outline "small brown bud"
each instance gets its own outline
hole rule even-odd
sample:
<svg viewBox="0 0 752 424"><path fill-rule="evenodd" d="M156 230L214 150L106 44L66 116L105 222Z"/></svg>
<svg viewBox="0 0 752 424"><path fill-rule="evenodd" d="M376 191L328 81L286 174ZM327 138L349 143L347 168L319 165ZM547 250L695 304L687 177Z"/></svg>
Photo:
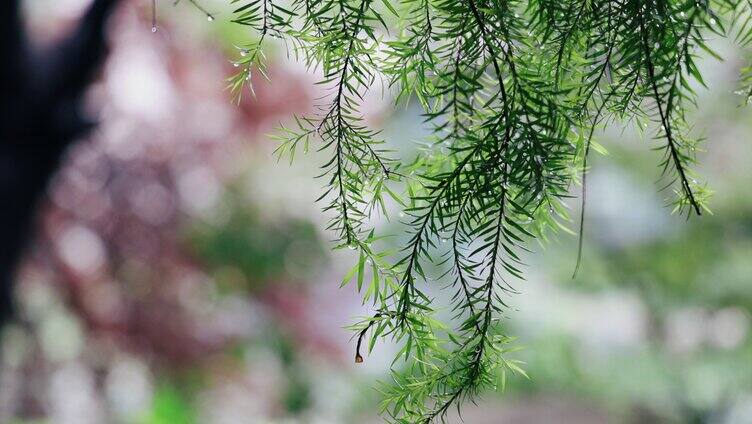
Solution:
<svg viewBox="0 0 752 424"><path fill-rule="evenodd" d="M355 363L363 363L364 360L362 356L358 353L357 353L355 357Z"/></svg>

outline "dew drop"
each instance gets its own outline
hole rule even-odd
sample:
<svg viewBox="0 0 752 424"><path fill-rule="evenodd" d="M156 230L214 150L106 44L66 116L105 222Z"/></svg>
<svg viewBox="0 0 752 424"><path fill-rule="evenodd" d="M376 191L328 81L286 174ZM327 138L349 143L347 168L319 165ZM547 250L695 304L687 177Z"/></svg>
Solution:
<svg viewBox="0 0 752 424"><path fill-rule="evenodd" d="M210 22L214 21L215 18L211 15L207 15L207 21Z"/></svg>
<svg viewBox="0 0 752 424"><path fill-rule="evenodd" d="M152 33L156 33L158 31L158 27L156 26L152 26L151 31Z"/></svg>
<svg viewBox="0 0 752 424"><path fill-rule="evenodd" d="M239 68L239 64L237 63L233 63L233 66L237 68L238 66Z"/></svg>
<svg viewBox="0 0 752 424"><path fill-rule="evenodd" d="M240 55L243 57L247 56L249 52L247 49L243 49L241 50L240 51Z"/></svg>

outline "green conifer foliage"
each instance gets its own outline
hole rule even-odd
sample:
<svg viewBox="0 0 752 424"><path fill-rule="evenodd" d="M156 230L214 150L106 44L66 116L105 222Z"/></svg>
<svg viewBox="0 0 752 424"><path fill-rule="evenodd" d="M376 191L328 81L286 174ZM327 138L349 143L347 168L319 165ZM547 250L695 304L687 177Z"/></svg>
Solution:
<svg viewBox="0 0 752 424"><path fill-rule="evenodd" d="M354 326L357 340L356 362L362 362L365 346L369 352L379 339L388 338L400 343L391 383L382 386L384 418L401 424L443 420L449 408L477 397L486 388L503 387L507 372L525 374L518 361L507 358L514 339L505 333L501 319L516 282L525 276L521 256L530 240L564 228L568 213L564 203L574 182L585 181L588 154L600 148L593 138L594 130L607 122L637 126L653 137L653 147L663 153L659 164L663 189L674 212L699 215L707 210L709 191L692 171L699 140L692 138L686 112L695 105L694 89L705 84L696 64L699 56L717 56L706 43L708 35L730 37L745 45L752 39L751 2L736 0L290 0L235 0L234 22L251 28L258 38L241 52L239 73L230 82L235 91L265 72L263 44L273 37L284 41L290 53L324 74L320 82L328 94L318 101L318 113L294 118L295 125L279 130L279 156L291 157L311 147L327 153L321 174L326 186L320 197L338 248L354 248L360 258L344 282L354 281L376 313ZM360 112L365 92L380 78L396 92L397 104L417 99L432 130L427 149L409 164L391 159L377 128L369 128ZM390 202L401 206L410 237L400 251L383 251L381 229L374 226L373 214L386 213ZM752 72L743 69L742 88L751 94ZM445 305L428 295L443 290L451 292ZM451 310L449 318L439 321L434 312Z"/></svg>

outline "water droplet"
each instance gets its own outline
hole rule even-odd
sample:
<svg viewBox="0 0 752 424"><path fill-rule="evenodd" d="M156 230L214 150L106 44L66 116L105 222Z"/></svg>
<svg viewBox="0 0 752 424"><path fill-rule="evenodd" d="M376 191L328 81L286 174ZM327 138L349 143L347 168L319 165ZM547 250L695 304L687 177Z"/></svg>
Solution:
<svg viewBox="0 0 752 424"><path fill-rule="evenodd" d="M717 24L716 23L716 20L713 18L710 19L710 24L713 25Z"/></svg>
<svg viewBox="0 0 752 424"><path fill-rule="evenodd" d="M233 66L237 68L238 66L239 68L239 63L233 63Z"/></svg>
<svg viewBox="0 0 752 424"><path fill-rule="evenodd" d="M156 26L152 26L151 31L152 33L156 33L158 31L158 27Z"/></svg>
<svg viewBox="0 0 752 424"><path fill-rule="evenodd" d="M207 21L210 22L214 21L215 18L211 15L207 15Z"/></svg>
<svg viewBox="0 0 752 424"><path fill-rule="evenodd" d="M447 241L447 239L442 238L441 241L442 243L446 243Z"/></svg>
<svg viewBox="0 0 752 424"><path fill-rule="evenodd" d="M687 16L686 15L684 11L682 11L681 13L680 11L680 16L683 17Z"/></svg>
<svg viewBox="0 0 752 424"><path fill-rule="evenodd" d="M247 49L241 49L240 51L240 55L243 57L247 56L249 52Z"/></svg>

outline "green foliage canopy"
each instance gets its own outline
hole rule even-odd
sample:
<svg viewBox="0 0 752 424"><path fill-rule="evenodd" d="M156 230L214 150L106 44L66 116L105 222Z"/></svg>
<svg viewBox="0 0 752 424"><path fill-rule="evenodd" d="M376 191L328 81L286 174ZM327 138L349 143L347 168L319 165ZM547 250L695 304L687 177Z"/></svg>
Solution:
<svg viewBox="0 0 752 424"><path fill-rule="evenodd" d="M607 122L634 125L652 136L654 148L663 154L659 163L662 185L675 212L700 215L706 208L710 190L692 172L699 139L693 136L686 114L695 104L695 88L705 84L696 64L699 55L719 57L707 44L707 35L730 37L745 45L752 39L752 2L736 0L287 0L235 0L234 21L257 32L259 38L241 50L237 64L241 70L229 83L237 92L257 75L267 76L263 44L272 38L283 40L293 55L324 74L319 82L328 94L318 102L318 113L296 117L293 126L280 129L278 154L291 157L313 144L329 158L321 167L326 187L320 198L339 247L357 250L359 260L342 284L353 280L375 310L373 316L353 326L357 337L356 361L362 361L361 346L365 340L370 351L378 339L391 338L402 345L392 383L384 386L383 414L398 424L443 420L450 407L475 398L485 387L503 387L507 372L525 374L517 361L508 358L513 339L502 329L501 319L515 280L523 279L523 253L529 240L566 227L567 211L564 203L574 182L585 181L588 154L599 147L592 137L596 128ZM405 164L391 158L377 130L369 127L360 111L364 94L379 78L395 90L397 104L417 98L432 129L429 146L414 160ZM401 206L409 232L408 243L399 251L382 250L382 230L375 225L374 214L388 214L388 202ZM449 277L450 305L440 305L427 292L428 285ZM752 71L742 70L741 83L749 99ZM439 320L434 313L444 307L452 312L449 319ZM428 270L439 268L444 275L434 277Z"/></svg>

